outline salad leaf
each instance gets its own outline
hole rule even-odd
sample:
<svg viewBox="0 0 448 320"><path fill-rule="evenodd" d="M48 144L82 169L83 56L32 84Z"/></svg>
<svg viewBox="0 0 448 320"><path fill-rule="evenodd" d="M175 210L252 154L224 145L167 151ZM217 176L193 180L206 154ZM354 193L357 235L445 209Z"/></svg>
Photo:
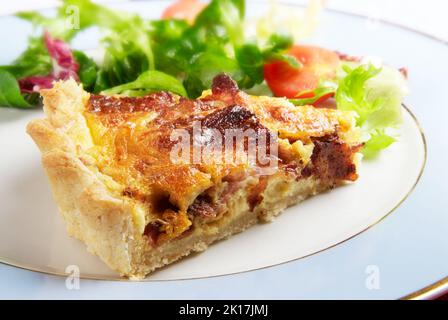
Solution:
<svg viewBox="0 0 448 320"><path fill-rule="evenodd" d="M117 30L122 30L126 28L129 21L134 16L122 11L118 11L110 9L109 8L95 3L90 0L63 0L63 5L58 9L58 17L66 17L72 13L79 13L79 30L83 30L92 26L96 26L109 29Z"/></svg>
<svg viewBox="0 0 448 320"><path fill-rule="evenodd" d="M28 21L36 27L43 27L47 30L54 36L60 39L68 40L74 37L78 30L75 28L69 27L69 21L66 15L59 16L53 17L49 17L45 16L38 12L34 11L17 12L16 16L24 20Z"/></svg>
<svg viewBox="0 0 448 320"><path fill-rule="evenodd" d="M395 138L388 133L387 130L396 126L401 123L401 102L407 90L405 81L400 73L396 70L386 67L378 68L370 64L366 65L360 65L354 68L347 66L342 67L346 74L339 82L335 97L338 109L355 111L358 115L357 124L367 135L363 152L366 157L373 157L377 155L379 151L387 147L395 141Z"/></svg>
<svg viewBox="0 0 448 320"><path fill-rule="evenodd" d="M36 93L43 89L51 88L54 80L65 80L72 78L78 81L78 72L79 66L75 60L68 44L61 40L52 38L46 30L43 39L47 51L52 63L52 69L47 75L32 75L19 79L19 85L22 93Z"/></svg>
<svg viewBox="0 0 448 320"><path fill-rule="evenodd" d="M170 19L168 20L155 20L150 23L151 29L151 34L154 41L160 45L165 44L173 40L177 41L183 34L188 27L189 29L189 24L183 20Z"/></svg>
<svg viewBox="0 0 448 320"><path fill-rule="evenodd" d="M312 105L319 101L321 99L325 96L334 94L336 90L334 86L322 86L311 92L312 96L313 97L307 98L289 99L290 102L297 106Z"/></svg>
<svg viewBox="0 0 448 320"><path fill-rule="evenodd" d="M268 52L273 52L278 51L285 50L293 46L294 42L292 35L284 32L280 33L274 33L270 35L267 41L265 51Z"/></svg>
<svg viewBox="0 0 448 320"><path fill-rule="evenodd" d="M238 51L243 42L243 33L244 1L238 0L212 0L208 6L200 13L191 27L186 21L173 20L169 21L156 21L151 23L152 31L151 30L152 48L154 53L156 69L174 76L183 81L189 96L195 98L211 85L211 81L216 74L223 72L230 74L242 87L250 87L254 85L252 77L257 77L256 82L260 82L259 71L257 75L254 73L249 76L244 71L250 72L252 68L249 54L245 53L246 47ZM241 60L237 62L236 54Z"/></svg>
<svg viewBox="0 0 448 320"><path fill-rule="evenodd" d="M184 35L190 27L186 21L180 20L159 20L152 22L150 27L151 29L150 33L152 49L155 57L155 68L177 77L181 78L190 65L195 53L192 49L192 42Z"/></svg>
<svg viewBox="0 0 448 320"><path fill-rule="evenodd" d="M33 37L29 39L28 47L11 65L5 66L0 66L0 69L5 70L12 74L16 79L22 78L30 76L41 75L46 75L50 73L52 69L52 60L45 45L42 37Z"/></svg>
<svg viewBox="0 0 448 320"><path fill-rule="evenodd" d="M265 63L271 60L279 60L284 61L291 65L294 68L300 68L301 66L300 62L294 57L283 52L292 45L292 37L289 35L284 33L282 34L272 34L269 38L266 45L262 50L257 43L247 43L235 49L235 55L240 67L246 75L245 83L239 83L240 87L247 89L252 87L257 84L261 84L264 80L264 70L263 68Z"/></svg>
<svg viewBox="0 0 448 320"><path fill-rule="evenodd" d="M188 73L189 66L204 52L209 51L215 51L219 50L224 55L231 58L235 47L243 42L242 26L244 13L244 1L238 0L212 0L196 18L194 24L190 26L186 21L176 20L169 20L155 21L151 23L152 28L151 35L154 52L156 52L157 59L156 66L162 70L179 77L183 77L183 73Z"/></svg>
<svg viewBox="0 0 448 320"><path fill-rule="evenodd" d="M382 102L380 98L374 99L368 99L368 94L366 86L366 82L380 73L382 69L374 67L371 63L370 65L362 65L353 69L347 66L343 67L343 68L347 75L339 82L339 86L336 95L338 109L345 110L354 110L358 115L357 124L361 127L371 114L381 108Z"/></svg>
<svg viewBox="0 0 448 320"><path fill-rule="evenodd" d="M370 138L365 144L362 150L362 152L366 158L372 158L376 156L384 149L388 147L396 141L396 139L390 135L386 134L384 129L374 129L370 134Z"/></svg>
<svg viewBox="0 0 448 320"><path fill-rule="evenodd" d="M270 52L264 55L265 59L266 62L274 60L278 61L282 61L288 63L292 68L297 69L301 68L302 64L297 60L297 58L291 55L283 53L274 52Z"/></svg>
<svg viewBox="0 0 448 320"><path fill-rule="evenodd" d="M368 92L368 100L372 101L377 100L382 101L382 108L379 109L371 114L365 124L369 128L373 129L378 128L393 127L401 123L401 105L404 98L408 91L407 82L402 73L395 69L390 67L384 66L378 75L367 81L366 85Z"/></svg>
<svg viewBox="0 0 448 320"><path fill-rule="evenodd" d="M139 17L135 17L132 21L130 21L127 28L118 33L112 33L102 41L106 45L106 49L102 67L95 86L95 92L103 91L108 88L133 81L144 72L155 68L154 57L148 32L147 32L147 25Z"/></svg>
<svg viewBox="0 0 448 320"><path fill-rule="evenodd" d="M52 87L53 85L53 81L57 79L52 75L47 75L45 76L31 76L24 78L18 80L20 91L25 94L34 94L32 93L38 94L41 89L47 89Z"/></svg>
<svg viewBox="0 0 448 320"><path fill-rule="evenodd" d="M162 72L154 70L148 70L140 75L136 80L131 82L114 87L104 91L101 93L108 95L120 94L124 94L132 96L142 96L153 92L160 91L167 91L172 92L178 94L182 96L186 96L186 92L181 82L175 78Z"/></svg>
<svg viewBox="0 0 448 320"><path fill-rule="evenodd" d="M55 79L60 79L65 80L71 78L78 80L78 72L79 66L76 62L73 55L70 47L67 43L62 40L53 38L46 30L44 34L44 39L45 45L51 58L52 58L53 68L51 75L53 75Z"/></svg>
<svg viewBox="0 0 448 320"><path fill-rule="evenodd" d="M47 30L56 38L64 40L70 40L79 32L92 26L96 26L108 29L121 30L125 29L130 15L121 12L119 13L106 7L96 4L89 0L63 0L62 4L57 11L56 17L48 17L34 11L27 11L18 13L17 16L32 23L33 25L43 27Z"/></svg>
<svg viewBox="0 0 448 320"><path fill-rule="evenodd" d="M287 31L291 32L295 43L301 42L303 39L308 38L314 31L320 19L320 12L324 9L323 1L319 0L309 0L306 9L304 10L298 7L281 5L280 1L269 1L269 6L267 13L256 22L256 31L257 37L261 40L269 37L273 31Z"/></svg>
<svg viewBox="0 0 448 320"><path fill-rule="evenodd" d="M74 50L73 53L75 59L79 66L78 75L80 80L83 85L84 89L90 91L94 86L97 78L97 74L98 68L95 62L84 53L82 51Z"/></svg>
<svg viewBox="0 0 448 320"><path fill-rule="evenodd" d="M210 41L217 43L222 41L226 42L230 41L233 45L241 44L243 41L244 32L243 31L243 22L245 10L245 0L212 0L208 6L197 16L195 23L192 29L192 36L203 42Z"/></svg>
<svg viewBox="0 0 448 320"><path fill-rule="evenodd" d="M16 79L12 74L5 70L0 70L0 106L7 106L21 108L30 108L31 106L21 95L19 86Z"/></svg>
<svg viewBox="0 0 448 320"><path fill-rule="evenodd" d="M247 77L253 82L244 86L246 87L251 87L255 84L259 84L264 81L263 68L265 61L263 54L258 45L249 43L237 48L235 53L238 63L241 69L245 72Z"/></svg>
<svg viewBox="0 0 448 320"><path fill-rule="evenodd" d="M244 80L244 74L235 60L227 57L217 52L205 52L199 56L191 67L188 75L184 82L184 84L190 97L197 97L201 95L203 90L210 88L213 79L218 73L224 72L230 75L238 84Z"/></svg>
<svg viewBox="0 0 448 320"><path fill-rule="evenodd" d="M290 55L284 53L284 51L292 47L294 43L293 35L283 32L281 33L275 33L271 34L267 41L266 46L263 51L263 55L265 62L273 60L282 61L286 62L292 67L297 69L303 66L294 56Z"/></svg>

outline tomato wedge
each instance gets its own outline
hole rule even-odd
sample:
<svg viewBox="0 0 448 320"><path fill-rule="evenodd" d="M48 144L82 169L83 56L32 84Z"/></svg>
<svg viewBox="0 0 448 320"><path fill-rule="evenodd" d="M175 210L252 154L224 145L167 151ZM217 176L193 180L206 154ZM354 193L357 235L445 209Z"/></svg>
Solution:
<svg viewBox="0 0 448 320"><path fill-rule="evenodd" d="M206 4L201 2L197 0L178 0L166 8L162 15L162 19L169 19L171 18L187 20L188 22L193 23L197 15L202 11Z"/></svg>
<svg viewBox="0 0 448 320"><path fill-rule="evenodd" d="M289 98L297 98L298 94L315 90L318 86L320 81L324 79L329 80L335 77L337 68L340 62L338 54L332 51L317 47L311 46L298 45L291 48L287 53L295 57L304 65L298 69L291 67L287 62L281 61L275 61L268 63L264 66L264 78L275 96L283 96Z"/></svg>

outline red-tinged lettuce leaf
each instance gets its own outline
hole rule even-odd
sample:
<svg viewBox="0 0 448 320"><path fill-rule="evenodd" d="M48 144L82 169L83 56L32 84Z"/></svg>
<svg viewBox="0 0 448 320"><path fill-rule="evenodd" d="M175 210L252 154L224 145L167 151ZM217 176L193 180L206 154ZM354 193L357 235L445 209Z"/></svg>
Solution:
<svg viewBox="0 0 448 320"><path fill-rule="evenodd" d="M42 89L47 89L53 87L53 81L57 80L51 75L47 76L32 76L21 79L18 82L22 93L33 93L38 92Z"/></svg>
<svg viewBox="0 0 448 320"><path fill-rule="evenodd" d="M71 78L79 82L78 70L79 72L79 65L76 61L72 52L68 44L60 39L54 39L48 32L44 32L44 42L47 50L52 60L53 69L50 74L42 76L30 76L18 80L20 88L22 93L31 93L38 92L43 89L48 89L52 87L54 81L61 80L67 80Z"/></svg>
<svg viewBox="0 0 448 320"><path fill-rule="evenodd" d="M45 32L44 37L45 44L50 55L54 61L53 66L53 70L52 74L56 79L65 80L69 79L71 77L76 80L79 80L78 74L79 66L76 61L68 44L61 40L57 39L53 39L48 32Z"/></svg>

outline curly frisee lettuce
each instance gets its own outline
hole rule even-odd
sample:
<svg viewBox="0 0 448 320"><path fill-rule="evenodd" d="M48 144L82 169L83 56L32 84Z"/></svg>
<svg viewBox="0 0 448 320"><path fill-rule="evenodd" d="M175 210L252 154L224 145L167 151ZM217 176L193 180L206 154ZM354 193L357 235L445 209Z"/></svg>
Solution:
<svg viewBox="0 0 448 320"><path fill-rule="evenodd" d="M375 156L382 150L386 148L396 141L395 134L390 132L401 123L401 105L404 97L407 92L406 81L401 73L397 70L384 66L380 68L376 67L371 64L363 64L353 68L347 65L343 66L343 70L346 74L339 81L335 96L337 108L343 110L351 110L357 112L357 125L362 129L365 134L363 153L365 157L370 158Z"/></svg>

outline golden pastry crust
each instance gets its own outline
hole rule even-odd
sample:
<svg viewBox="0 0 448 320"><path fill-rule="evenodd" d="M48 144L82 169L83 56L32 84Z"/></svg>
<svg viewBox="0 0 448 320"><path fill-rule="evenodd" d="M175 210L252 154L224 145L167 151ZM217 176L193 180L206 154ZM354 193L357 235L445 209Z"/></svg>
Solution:
<svg viewBox="0 0 448 320"><path fill-rule="evenodd" d="M82 124L82 118L78 118L77 107L81 108L86 100L86 94L73 80L66 83L57 83L53 89L43 93L45 109L48 119L30 121L27 127L27 132L32 136L42 153L42 163L52 186L52 190L60 211L67 223L68 233L86 243L89 251L104 260L112 268L123 274L131 274L133 269L131 257L139 245L137 240L142 237L133 237L139 233L133 220L133 206L122 198L113 195L96 173L83 161L79 147L71 137L79 135L81 142L90 144L89 136Z"/></svg>
<svg viewBox="0 0 448 320"><path fill-rule="evenodd" d="M284 99L248 96L229 85L228 78L214 84L213 91L195 102L172 95L155 95L138 100L88 95L74 80L56 83L53 88L42 92L45 113L47 118L30 122L27 129L41 151L43 166L49 178L56 201L67 225L69 234L83 241L91 252L97 255L113 269L130 278L142 278L155 269L172 262L194 251L203 251L210 243L241 231L259 221L269 221L285 208L312 195L347 181L356 179L356 160L359 147L359 136L351 113L308 107L293 107ZM170 128L190 128L193 119L201 119L211 127L219 129L233 121L236 127L253 126L278 133L281 165L276 172L268 177L254 174L247 165L225 164L171 164L167 155L170 145L166 143Z"/></svg>

